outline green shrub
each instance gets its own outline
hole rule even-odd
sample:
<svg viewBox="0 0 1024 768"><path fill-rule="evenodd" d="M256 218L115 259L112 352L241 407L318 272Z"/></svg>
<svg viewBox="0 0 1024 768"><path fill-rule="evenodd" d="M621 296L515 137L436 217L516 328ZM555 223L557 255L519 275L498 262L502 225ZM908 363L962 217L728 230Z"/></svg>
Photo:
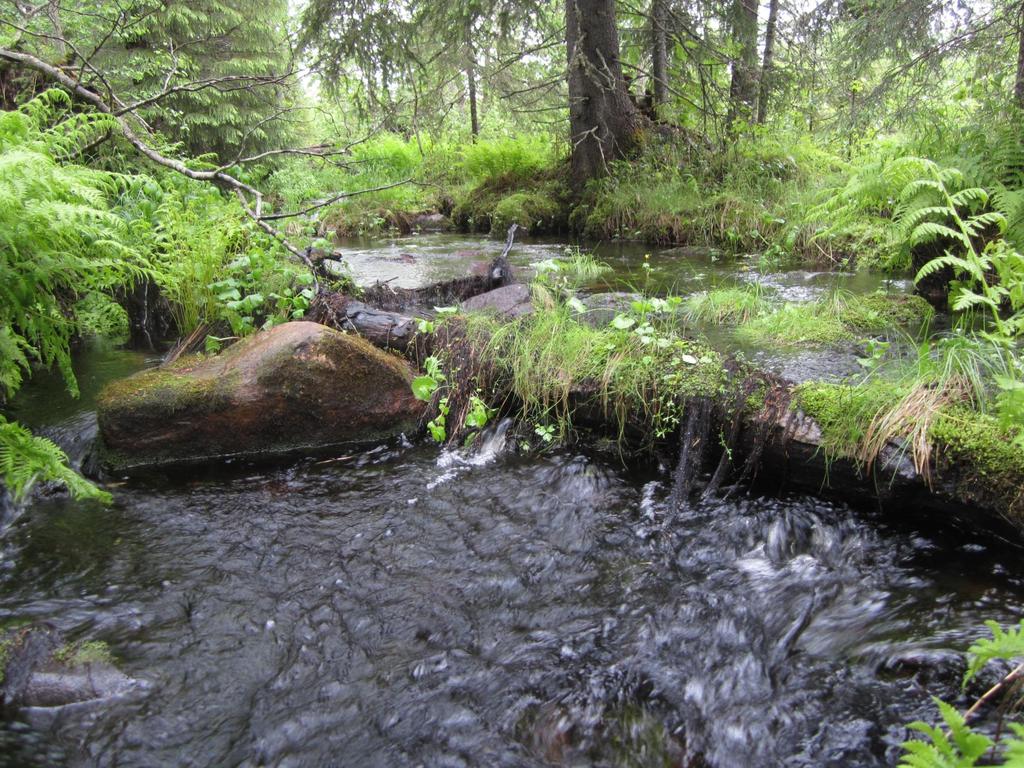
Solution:
<svg viewBox="0 0 1024 768"><path fill-rule="evenodd" d="M551 168L557 162L551 137L540 134L523 134L513 137L505 137L490 139L481 139L462 148L462 170L469 181L476 183L506 177L521 181L531 179Z"/></svg>
<svg viewBox="0 0 1024 768"><path fill-rule="evenodd" d="M133 247L129 228L113 207L113 201L137 180L58 161L76 143L84 143L110 126L104 122L75 119L72 128L61 122L67 117L70 100L61 92L51 90L17 111L0 113L0 258L0 396L10 396L18 389L33 364L60 369L72 394L78 391L71 365L68 343L80 331L75 311L78 300L92 293L108 293L142 275L145 263L137 249Z"/></svg>

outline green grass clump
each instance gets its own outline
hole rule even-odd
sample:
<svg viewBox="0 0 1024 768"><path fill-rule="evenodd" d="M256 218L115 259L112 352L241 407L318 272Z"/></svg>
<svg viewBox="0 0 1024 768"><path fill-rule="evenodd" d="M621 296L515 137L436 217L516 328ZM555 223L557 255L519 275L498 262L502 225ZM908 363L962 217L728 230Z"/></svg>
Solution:
<svg viewBox="0 0 1024 768"><path fill-rule="evenodd" d="M771 313L758 315L740 325L737 330L737 337L749 343L762 344L771 343L829 345L853 341L865 335L877 335L910 327L920 328L932 317L933 311L926 301L919 296L878 292L865 296L859 296L836 290L818 301L803 303L787 303Z"/></svg>
<svg viewBox="0 0 1024 768"><path fill-rule="evenodd" d="M606 415L613 415L621 437L628 425L646 424L654 435L663 435L677 424L685 401L693 397L714 397L722 391L727 379L722 357L703 342L679 337L668 325L656 331L650 323L640 322L629 328L595 328L581 322L579 313L558 301L538 302L542 306L515 323L499 324L488 318L469 317L469 332L484 340L486 355L495 365L496 377L522 406L524 418L545 424L556 424L563 437L572 431L574 412L581 407L598 407Z"/></svg>
<svg viewBox="0 0 1024 768"><path fill-rule="evenodd" d="M690 321L712 323L741 323L765 313L770 306L763 287L757 283L749 285L721 288L699 292L688 297L684 302L683 307L686 319Z"/></svg>
<svg viewBox="0 0 1024 768"><path fill-rule="evenodd" d="M736 332L737 338L745 342L763 345L773 343L823 345L829 345L855 340L856 335L852 329L843 323L839 315L818 302L805 303L787 303L772 313L755 317L739 326Z"/></svg>
<svg viewBox="0 0 1024 768"><path fill-rule="evenodd" d="M543 261L533 264L537 274L538 280L546 284L575 288L592 283L611 270L608 265L597 260L593 253L582 249L577 246L566 247L563 257Z"/></svg>
<svg viewBox="0 0 1024 768"><path fill-rule="evenodd" d="M842 321L853 329L868 333L879 333L898 327L917 330L930 321L934 315L934 309L923 297L913 294L896 294L879 291L864 296L850 297L845 301L840 313Z"/></svg>
<svg viewBox="0 0 1024 768"><path fill-rule="evenodd" d="M917 473L929 484L935 467L944 468L945 477L955 479L955 493L964 502L978 501L1019 518L1024 516L1021 488L1024 477L1024 455L1013 442L1013 432L984 410L990 405L992 377L1005 374L1004 364L995 359L993 349L970 337L955 335L922 343L909 356L876 362L879 367L857 384L807 383L795 389L793 404L817 421L822 431L822 444L828 459L843 457L869 468L886 445L897 445L912 458Z"/></svg>

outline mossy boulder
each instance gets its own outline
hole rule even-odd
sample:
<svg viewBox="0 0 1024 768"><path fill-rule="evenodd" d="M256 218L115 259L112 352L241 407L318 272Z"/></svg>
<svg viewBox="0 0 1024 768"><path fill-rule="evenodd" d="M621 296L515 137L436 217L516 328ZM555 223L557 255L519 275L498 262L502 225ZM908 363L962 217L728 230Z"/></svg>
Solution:
<svg viewBox="0 0 1024 768"><path fill-rule="evenodd" d="M115 697L146 686L145 682L130 678L117 669L109 649L103 641L87 641L69 642L56 630L46 625L29 625L0 633L0 708L9 713L28 707L34 708L37 712L42 708L56 708Z"/></svg>
<svg viewBox="0 0 1024 768"><path fill-rule="evenodd" d="M451 218L454 225L462 231L488 233L502 237L512 223L518 223L528 235L563 232L568 226L569 191L565 184L556 178L524 179L518 176L502 176L490 179L467 191L453 209Z"/></svg>
<svg viewBox="0 0 1024 768"><path fill-rule="evenodd" d="M558 231L564 227L565 214L560 202L545 191L539 191L517 192L501 199L496 205L490 215L491 233L497 235L507 231L514 222L524 229L527 234L533 234Z"/></svg>
<svg viewBox="0 0 1024 768"><path fill-rule="evenodd" d="M245 339L217 357L187 357L170 367L144 372L108 386L98 400L98 419L104 467L117 472L235 457L253 458L318 451L336 446L377 442L415 429L423 408L411 393L412 370L403 360L378 350L364 340L311 322L292 322Z"/></svg>

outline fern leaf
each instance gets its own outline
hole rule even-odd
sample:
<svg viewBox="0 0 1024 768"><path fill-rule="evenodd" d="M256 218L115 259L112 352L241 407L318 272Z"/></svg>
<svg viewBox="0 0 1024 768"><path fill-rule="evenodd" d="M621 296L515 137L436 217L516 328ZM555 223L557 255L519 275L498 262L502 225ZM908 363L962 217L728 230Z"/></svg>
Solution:
<svg viewBox="0 0 1024 768"><path fill-rule="evenodd" d="M924 278L946 267L950 267L960 271L965 271L970 269L970 264L964 259L953 255L948 252L943 256L933 259L922 266L914 279L918 283Z"/></svg>
<svg viewBox="0 0 1024 768"><path fill-rule="evenodd" d="M994 311L998 311L998 303L986 296L980 295L966 288L960 287L952 304L953 311L962 312L983 305L988 307Z"/></svg>
<svg viewBox="0 0 1024 768"><path fill-rule="evenodd" d="M970 217L964 222L974 236L979 234L986 228L990 226L995 226L1001 234L1006 231L1007 221L1003 214L996 212L987 212Z"/></svg>
<svg viewBox="0 0 1024 768"><path fill-rule="evenodd" d="M980 639L968 648L969 663L964 680L964 686L990 661L996 659L1015 659L1024 657L1024 619L1019 626L1005 631L994 621L985 622L993 634L992 639Z"/></svg>
<svg viewBox="0 0 1024 768"><path fill-rule="evenodd" d="M977 187L972 187L961 190L953 194L950 198L954 206L958 208L973 205L984 206L988 204L989 198L989 194L983 188Z"/></svg>
<svg viewBox="0 0 1024 768"><path fill-rule="evenodd" d="M900 197L901 202L908 201L921 194L927 192L931 192L944 195L946 191L944 187L939 181L932 179L917 179L906 185L902 191Z"/></svg>
<svg viewBox="0 0 1024 768"><path fill-rule="evenodd" d="M923 222L912 230L910 239L913 246L948 238L961 243L967 248L971 247L969 238L961 232L947 225L934 222Z"/></svg>
<svg viewBox="0 0 1024 768"><path fill-rule="evenodd" d="M24 427L0 417L0 478L9 489L14 500L21 501L37 481L54 482L64 485L74 497L95 499L105 502L110 502L110 495L98 488L69 467L65 453L50 440L35 436Z"/></svg>

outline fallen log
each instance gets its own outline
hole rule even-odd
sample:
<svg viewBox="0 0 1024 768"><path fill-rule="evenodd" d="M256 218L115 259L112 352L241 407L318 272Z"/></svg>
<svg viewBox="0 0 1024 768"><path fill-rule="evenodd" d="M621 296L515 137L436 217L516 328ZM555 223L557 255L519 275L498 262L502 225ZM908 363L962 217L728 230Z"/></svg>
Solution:
<svg viewBox="0 0 1024 768"><path fill-rule="evenodd" d="M945 430L923 472L916 468L908 447L897 439L886 444L870 466L829 449L821 423L795 405L798 383L724 360L731 382L713 401L711 415L699 436L676 432L667 439L652 440L649 414L642 408L623 414L612 414L594 382L578 382L566 397L574 428L585 434L605 434L623 442L629 449L671 452L673 444L681 444L680 456L688 465L676 480L687 493L694 485L694 474L713 473L708 485L713 492L727 482L754 482L776 494L796 490L842 498L846 501L920 513L939 512L948 520L986 521L987 527L1014 541L1024 529L1024 460L999 436L997 425L971 416L964 435ZM492 354L464 334L447 332L412 345L416 321L396 313L373 313L357 303L346 306L342 314L348 329L364 333L374 345L407 353L415 361L430 352L444 352L460 369L458 376L476 387L489 377L480 375L480 362ZM522 407L508 383L490 379L491 401L511 413ZM461 438L459 415L466 410L457 393L450 398L449 438ZM757 389L761 408L735 407ZM509 323L527 314L517 306L516 312L491 312ZM501 301L489 302L484 295L471 302L491 310L502 307ZM684 427L690 408L703 407L694 399L680 416Z"/></svg>
<svg viewBox="0 0 1024 768"><path fill-rule="evenodd" d="M418 323L413 317L375 308L344 294L335 292L321 292L315 297L304 319L339 330L357 333L379 348L406 353L415 338Z"/></svg>

